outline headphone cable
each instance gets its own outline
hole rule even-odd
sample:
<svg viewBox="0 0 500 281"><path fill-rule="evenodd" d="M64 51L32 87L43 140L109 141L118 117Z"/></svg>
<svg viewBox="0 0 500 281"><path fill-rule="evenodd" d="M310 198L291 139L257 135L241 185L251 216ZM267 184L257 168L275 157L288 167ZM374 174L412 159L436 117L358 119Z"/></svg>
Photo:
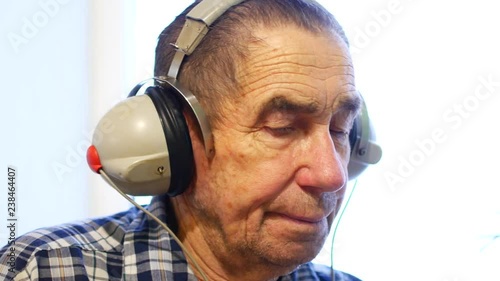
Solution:
<svg viewBox="0 0 500 281"><path fill-rule="evenodd" d="M195 268L201 275L204 281L208 281L208 279L204 272L193 257L180 240L169 227L154 215L136 202L131 198L123 192L114 184L102 168L99 173L105 180L109 184L121 195L129 201L133 205L138 208L149 216L168 232L179 245L183 251L192 263Z"/></svg>
<svg viewBox="0 0 500 281"><path fill-rule="evenodd" d="M339 215L337 221L333 230L331 248L330 256L331 270L331 281L335 281L335 275L333 266L334 262L334 239L335 239L338 227L347 207L351 199L357 184L358 180L359 179L356 179L349 195L342 210Z"/></svg>

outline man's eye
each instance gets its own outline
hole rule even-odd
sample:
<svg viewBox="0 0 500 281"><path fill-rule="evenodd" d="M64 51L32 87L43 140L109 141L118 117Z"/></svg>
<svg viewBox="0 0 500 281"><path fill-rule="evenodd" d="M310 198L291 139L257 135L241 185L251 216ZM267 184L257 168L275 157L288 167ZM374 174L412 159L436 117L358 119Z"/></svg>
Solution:
<svg viewBox="0 0 500 281"><path fill-rule="evenodd" d="M285 127L269 127L267 128L270 133L274 136L278 137L287 136L295 132L296 130L296 128L289 126Z"/></svg>
<svg viewBox="0 0 500 281"><path fill-rule="evenodd" d="M338 130L330 130L330 133L334 139L335 140L340 141L344 141L348 139L349 132L348 131Z"/></svg>

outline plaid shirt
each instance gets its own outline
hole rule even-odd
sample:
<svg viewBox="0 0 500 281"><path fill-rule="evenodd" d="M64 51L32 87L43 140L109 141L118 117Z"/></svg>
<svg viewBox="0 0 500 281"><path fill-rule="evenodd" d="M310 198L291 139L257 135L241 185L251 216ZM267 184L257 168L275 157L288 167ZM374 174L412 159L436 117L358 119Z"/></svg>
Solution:
<svg viewBox="0 0 500 281"><path fill-rule="evenodd" d="M136 208L111 216L87 221L75 224L68 224L50 228L39 229L18 238L12 245L8 245L0 250L0 280L142 280L172 280L176 281L197 280L186 260L185 256L179 246L166 231L144 213ZM289 275L280 277L279 281L308 280L330 280L329 270L307 262ZM164 196L158 196L153 199L148 209L161 220L166 222L175 229L176 223L165 215L170 212L168 201ZM359 279L336 271L336 281L359 281Z"/></svg>

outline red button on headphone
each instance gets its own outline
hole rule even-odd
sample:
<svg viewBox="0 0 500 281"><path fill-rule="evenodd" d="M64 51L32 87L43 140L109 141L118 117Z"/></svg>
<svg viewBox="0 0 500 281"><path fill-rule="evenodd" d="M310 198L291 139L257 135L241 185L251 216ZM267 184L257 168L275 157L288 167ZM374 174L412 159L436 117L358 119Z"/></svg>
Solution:
<svg viewBox="0 0 500 281"><path fill-rule="evenodd" d="M90 165L91 170L97 173L102 169L102 165L100 161L99 155L94 145L92 145L88 148L87 153L87 160L89 167Z"/></svg>

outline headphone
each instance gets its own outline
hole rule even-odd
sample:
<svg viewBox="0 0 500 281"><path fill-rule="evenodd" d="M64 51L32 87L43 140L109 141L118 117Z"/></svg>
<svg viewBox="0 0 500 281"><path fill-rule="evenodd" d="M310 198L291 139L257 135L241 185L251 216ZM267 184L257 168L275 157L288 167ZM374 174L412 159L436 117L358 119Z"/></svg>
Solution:
<svg viewBox="0 0 500 281"><path fill-rule="evenodd" d="M177 81L178 72L185 56L192 53L207 33L210 25L229 8L244 1L242 0L203 0L186 15L186 21L174 46L176 51L167 76L152 78L156 85L147 87L142 95L137 95L147 81L140 82L130 93L127 99L114 106L99 122L94 133L92 144L87 151L87 160L90 168L98 174L102 168L113 183L125 193L131 195L151 195L166 194L173 197L187 190L194 173L194 159L188 128L182 110L185 104L192 110L201 130L206 154L210 155L213 145L211 130L208 120L196 97ZM375 164L380 160L382 153L381 147L375 143L375 136L364 100L360 111L349 134L349 140L351 148L351 155L348 167L349 180L356 178L371 164Z"/></svg>

